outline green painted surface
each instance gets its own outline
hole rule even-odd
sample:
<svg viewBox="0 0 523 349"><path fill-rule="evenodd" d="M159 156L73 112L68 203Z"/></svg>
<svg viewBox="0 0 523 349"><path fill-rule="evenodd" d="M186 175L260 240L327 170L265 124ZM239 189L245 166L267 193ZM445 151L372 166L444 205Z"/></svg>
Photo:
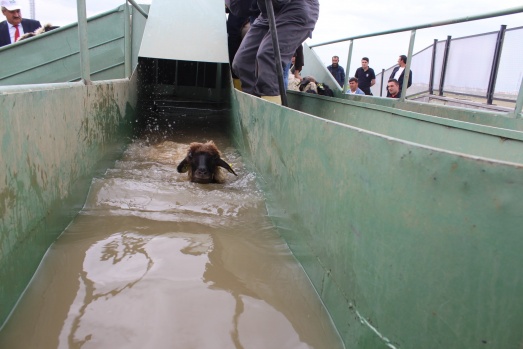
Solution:
<svg viewBox="0 0 523 349"><path fill-rule="evenodd" d="M523 132L509 127L522 127L521 120L512 119L505 116L484 112L469 111L468 118L465 117L464 110L439 106L440 114L445 114L445 118L422 113L425 108L421 105L418 112L414 112L395 108L393 104L389 106L372 103L365 103L361 101L337 99L318 96L304 97L298 93L291 93L288 98L290 107L316 115L320 115L327 119L415 143L459 153L517 163L523 163L523 155L521 143L523 139ZM490 125L479 124L475 122L479 115L488 120ZM436 108L429 108L433 114L437 114ZM502 125L506 128L498 127ZM512 123L508 121L517 121Z"/></svg>
<svg viewBox="0 0 523 349"><path fill-rule="evenodd" d="M506 163L455 153L453 137L461 138L464 132L448 127L438 135L445 138L436 149L287 109L237 92L233 95L232 134L240 150L251 157L266 193L269 212L297 258L302 264L327 306L348 348L520 348L523 340L523 304L521 300L523 285L520 268L523 263L523 165ZM389 111L382 114L364 106L353 107L353 112L386 123L398 115ZM481 148L486 136L469 130L471 142ZM421 130L428 122L409 118L408 123L418 123ZM513 141L513 147L523 153L523 141ZM489 136L500 142L499 136Z"/></svg>
<svg viewBox="0 0 523 349"><path fill-rule="evenodd" d="M523 120L521 117L515 118L511 112L498 112L467 108L466 106L460 107L432 104L424 102L410 101L402 102L396 99L369 96L345 95L340 96L351 104L358 105L361 103L369 104L378 108L381 106L386 107L390 107L406 111L425 114L429 116L435 116L442 118L489 126L513 130L523 131Z"/></svg>
<svg viewBox="0 0 523 349"><path fill-rule="evenodd" d="M101 84L68 86L46 90L18 92L0 95L0 134L1 146L0 161L2 168L0 177L0 325L4 321L35 271L46 250L83 205L93 175L104 170L122 149L122 145L128 140L136 102L135 81L122 80Z"/></svg>
<svg viewBox="0 0 523 349"><path fill-rule="evenodd" d="M322 82L328 85L333 91L333 92L336 97L343 97L342 90L343 87L338 85L337 81L334 78L326 68L326 66L331 64L324 65L319 56L305 43L303 44L304 60L306 63L303 68L300 75L304 77L309 76L313 76L317 81ZM347 76L350 77L348 73Z"/></svg>

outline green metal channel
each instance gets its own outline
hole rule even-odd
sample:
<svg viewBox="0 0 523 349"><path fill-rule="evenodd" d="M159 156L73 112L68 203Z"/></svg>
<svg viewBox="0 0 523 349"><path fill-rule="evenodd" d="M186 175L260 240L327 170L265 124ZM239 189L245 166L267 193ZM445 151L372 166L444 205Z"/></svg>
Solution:
<svg viewBox="0 0 523 349"><path fill-rule="evenodd" d="M521 329L523 325L523 280L519 272L523 259L523 214L523 161L516 164L461 154L448 139L461 138L466 131L457 133L455 128L447 128L445 139L438 144L439 148L408 142L397 138L278 106L236 91L233 97L232 135L240 150L253 159L253 165L263 184L270 215L314 284L331 314L348 348L519 348L523 339ZM424 129L428 122L362 106L351 106L354 115L387 122L391 119L404 118ZM471 131L467 140L482 148L487 135ZM519 149L523 151L523 141L513 141ZM331 109L342 115L349 110ZM320 98L313 103L329 104ZM499 136L489 136L499 142Z"/></svg>
<svg viewBox="0 0 523 349"><path fill-rule="evenodd" d="M523 200L523 122L521 117L373 97L343 96L337 88L335 98L289 93L289 104L298 110L288 109L236 91L221 90L218 67L215 88L157 85L152 90L213 100L231 95L230 133L242 154L250 158L266 195L269 214L320 294L347 347L363 349L398 348L520 348L523 341L523 302L523 279L518 271L523 262ZM5 169L0 175L0 324L5 320L48 247L83 204L92 175L106 167L130 134L129 126L137 100L137 84L134 80L102 81L88 87L78 83L0 87L0 160ZM53 65L3 80L2 76L15 68L7 63L29 51L41 53L23 69L58 58L47 53L56 50L67 55L78 51L77 28L74 24L0 50L7 62L0 67L0 84L45 83L55 74L58 82L80 77L79 56L62 59L60 69ZM88 21L89 46L98 46L90 52L91 67L95 72L114 67L103 74L91 74L92 80L122 78L126 73L121 63L126 51L123 27L123 7ZM306 47L307 72L326 83L331 77L312 51ZM135 14L133 22L132 55L134 68L146 19ZM52 42L54 50L41 50Z"/></svg>
<svg viewBox="0 0 523 349"><path fill-rule="evenodd" d="M83 205L93 176L108 167L129 139L136 101L136 81L125 80L98 83L88 86L78 83L69 83L47 89L45 85L34 91L27 88L7 90L0 94L0 133L1 147L0 158L3 168L0 174L0 324L3 323L33 274L47 249Z"/></svg>

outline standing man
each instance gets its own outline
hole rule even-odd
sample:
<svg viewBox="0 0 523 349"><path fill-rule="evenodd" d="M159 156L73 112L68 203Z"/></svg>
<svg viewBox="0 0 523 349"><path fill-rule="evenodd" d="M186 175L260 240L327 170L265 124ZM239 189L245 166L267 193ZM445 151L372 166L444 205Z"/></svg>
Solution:
<svg viewBox="0 0 523 349"><path fill-rule="evenodd" d="M400 95L401 93L403 84L404 74L404 70L406 66L407 61L407 57L405 55L401 55L398 59L398 67L395 67L390 77L390 79L394 79L398 81L399 85ZM411 86L412 84L412 79L413 73L411 69L410 71L409 78L407 88Z"/></svg>
<svg viewBox="0 0 523 349"><path fill-rule="evenodd" d="M275 65L275 58L265 0L258 0L257 3L261 14L255 19L243 40L234 58L232 66L233 70L240 80L243 92L258 96L274 103L281 104L281 98L279 87L277 71ZM282 64L290 61L299 45L312 35L319 13L319 0L272 0L275 14L275 20L278 32L279 45ZM230 0L230 10L234 14L236 6L246 3L250 4L251 0Z"/></svg>
<svg viewBox="0 0 523 349"><path fill-rule="evenodd" d="M42 26L39 21L28 19L22 19L22 15L20 10L20 6L17 4L17 0L2 0L0 4L3 15L6 17L6 21L2 21L0 24L0 47L16 42L19 37L20 37L25 33L33 32Z"/></svg>
<svg viewBox="0 0 523 349"><path fill-rule="evenodd" d="M369 61L368 57L363 57L361 61L362 67L358 68L355 73L355 78L357 78L359 83L359 88L367 95L372 95L370 87L374 85L376 77L373 69L369 67Z"/></svg>
<svg viewBox="0 0 523 349"><path fill-rule="evenodd" d="M344 88L345 74L343 67L339 66L339 57L337 56L333 56L332 59L332 65L329 65L327 68L341 87Z"/></svg>

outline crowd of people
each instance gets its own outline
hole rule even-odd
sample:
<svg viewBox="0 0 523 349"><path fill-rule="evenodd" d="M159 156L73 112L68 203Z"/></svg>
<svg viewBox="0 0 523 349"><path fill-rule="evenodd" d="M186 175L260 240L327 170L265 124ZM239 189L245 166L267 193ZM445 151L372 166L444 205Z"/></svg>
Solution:
<svg viewBox="0 0 523 349"><path fill-rule="evenodd" d="M355 72L354 77L349 78L349 85L346 94L350 94L373 95L370 88L376 83L376 76L374 70L369 67L369 57L363 57L361 61L361 66ZM387 97L392 98L399 98L401 94L404 77L404 73L407 61L407 57L404 55L400 55L398 59L398 66L394 68L389 78L387 85ZM339 66L339 56L332 56L332 64L326 67L341 87L343 87L345 82L345 72L343 67ZM412 70L410 70L407 88L412 85Z"/></svg>
<svg viewBox="0 0 523 349"><path fill-rule="evenodd" d="M229 39L229 53L231 68L235 86L245 92L276 103L281 104L281 98L278 80L278 74L275 64L275 52L270 31L269 16L265 0L226 0L226 9L229 13L227 28ZM313 93L318 93L318 82L312 76L302 77L300 73L304 65L302 44L304 40L311 37L319 14L319 0L271 0L274 10L275 23L278 30L278 36L284 83L284 87L291 90ZM376 76L374 70L369 67L369 57L362 57L361 66L355 72L353 77L349 78L347 94L372 95L371 88L376 83ZM398 65L391 74L388 86L395 86L392 80L396 80L399 86L400 94L403 83L404 70L406 65L407 57L402 54L398 60ZM343 67L339 65L339 56L333 56L331 64L327 68L339 85L344 88L346 76ZM387 96L393 98L399 94L392 88L388 88ZM409 75L408 88L412 83L412 70ZM306 20L300 21L293 21L297 16ZM329 87L324 84L327 88L332 93Z"/></svg>
<svg viewBox="0 0 523 349"><path fill-rule="evenodd" d="M239 79L242 91L262 98L275 103L281 104L281 97L278 80L278 73L275 68L275 52L270 31L269 14L264 0L226 0L226 6L231 15L238 17L249 17L249 28L235 52L234 56L230 56L233 74ZM288 74L287 68L297 50L307 38L311 37L319 15L319 0L272 0L271 3L274 11L275 23L278 30L279 48L283 70ZM303 19L297 22L295 18Z"/></svg>
<svg viewBox="0 0 523 349"><path fill-rule="evenodd" d="M229 14L227 25L229 54L235 86L250 94L281 104L281 99L278 80L278 73L275 68L275 52L271 37L268 13L265 0L226 0L226 10ZM302 42L311 37L319 15L319 0L270 0L273 7L278 36L285 88L318 93L317 82L312 76L302 78L300 73L304 65ZM39 21L23 18L17 0L0 0L1 10L6 19L0 23L0 47L13 43L27 37L33 36L40 31L45 31ZM369 67L369 57L362 57L361 66L349 80L348 94L357 94L372 95L370 88L375 84L376 77L373 69ZM398 65L391 74L388 86L395 80L401 92L407 57L402 54L398 60ZM331 64L327 68L339 85L343 87L345 83L345 71L339 64L339 56L333 56ZM398 95L388 88L388 98ZM408 88L412 83L412 70L409 75ZM321 84L327 88L327 94L333 93L326 84ZM304 21L294 21L298 16ZM309 81L304 85L303 80Z"/></svg>

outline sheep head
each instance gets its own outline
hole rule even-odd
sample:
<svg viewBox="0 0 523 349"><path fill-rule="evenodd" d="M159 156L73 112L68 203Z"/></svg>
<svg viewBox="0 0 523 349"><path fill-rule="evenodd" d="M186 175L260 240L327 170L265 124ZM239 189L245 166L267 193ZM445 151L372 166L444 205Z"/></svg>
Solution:
<svg viewBox="0 0 523 349"><path fill-rule="evenodd" d="M192 142L189 146L186 157L178 164L177 169L178 173L183 173L188 172L189 181L199 183L220 183L224 181L220 168L221 167L225 169L229 172L237 176L233 169L221 158L221 154L213 141L209 141L205 143Z"/></svg>

